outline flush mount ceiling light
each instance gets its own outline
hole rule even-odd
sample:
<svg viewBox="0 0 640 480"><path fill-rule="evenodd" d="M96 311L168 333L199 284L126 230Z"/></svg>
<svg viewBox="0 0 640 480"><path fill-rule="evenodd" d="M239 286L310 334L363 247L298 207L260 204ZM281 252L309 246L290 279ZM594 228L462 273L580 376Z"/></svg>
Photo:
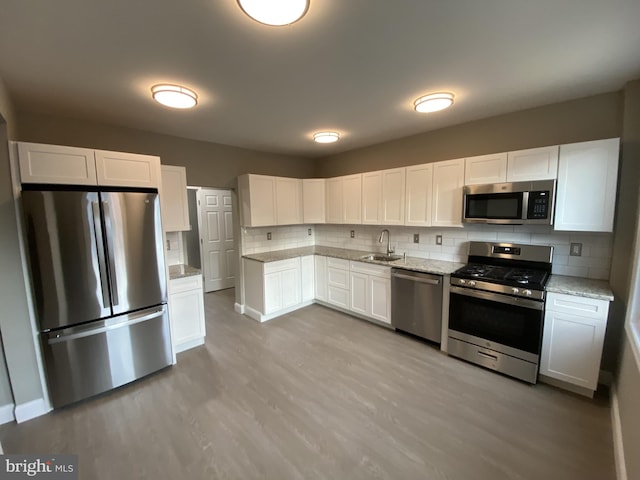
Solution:
<svg viewBox="0 0 640 480"><path fill-rule="evenodd" d="M318 132L313 135L314 141L318 143L333 143L338 141L340 136L338 132Z"/></svg>
<svg viewBox="0 0 640 480"><path fill-rule="evenodd" d="M197 103L197 94L193 91L177 85L163 84L153 85L151 89L153 98L158 102L164 105L172 108L185 109L194 107Z"/></svg>
<svg viewBox="0 0 640 480"><path fill-rule="evenodd" d="M454 95L450 93L441 92L443 93L435 93L423 96L415 100L414 107L417 112L424 113L440 111L449 107L454 103Z"/></svg>
<svg viewBox="0 0 640 480"><path fill-rule="evenodd" d="M260 23L275 26L282 26L291 24L297 21L305 15L309 7L310 0L237 0L240 7L248 16Z"/></svg>

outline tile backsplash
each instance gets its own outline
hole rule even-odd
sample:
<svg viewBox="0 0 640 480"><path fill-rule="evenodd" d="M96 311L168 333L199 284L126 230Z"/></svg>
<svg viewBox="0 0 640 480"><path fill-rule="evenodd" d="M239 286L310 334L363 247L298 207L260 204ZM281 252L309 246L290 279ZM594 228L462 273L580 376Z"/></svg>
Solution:
<svg viewBox="0 0 640 480"><path fill-rule="evenodd" d="M305 225L280 227L246 228L243 232L244 254L257 253L306 246L317 245L377 252L384 251L386 244L381 245L377 241L381 231L386 228L390 231L391 243L396 252L410 256L460 262L467 262L467 241L500 241L527 244L554 245L553 264L553 273L565 275L608 280L611 260L613 237L611 233L557 232L550 226L525 226L466 225L462 228L416 227L392 227L360 225ZM582 243L582 256L570 256L570 246L572 242ZM442 235L442 245L436 245L436 235ZM413 243L413 235L419 233L419 243ZM267 232L271 232L273 240L267 240ZM307 235L308 228L312 228L312 236ZM350 237L350 230L354 230L355 238Z"/></svg>

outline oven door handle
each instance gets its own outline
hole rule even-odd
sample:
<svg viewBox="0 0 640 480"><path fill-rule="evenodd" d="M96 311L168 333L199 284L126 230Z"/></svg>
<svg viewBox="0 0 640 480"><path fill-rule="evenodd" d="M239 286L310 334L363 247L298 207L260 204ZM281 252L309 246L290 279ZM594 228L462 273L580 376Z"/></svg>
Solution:
<svg viewBox="0 0 640 480"><path fill-rule="evenodd" d="M524 298L516 297L470 289L456 286L450 286L450 292L458 294L487 300L507 304L543 311L544 309L544 302L541 302Z"/></svg>

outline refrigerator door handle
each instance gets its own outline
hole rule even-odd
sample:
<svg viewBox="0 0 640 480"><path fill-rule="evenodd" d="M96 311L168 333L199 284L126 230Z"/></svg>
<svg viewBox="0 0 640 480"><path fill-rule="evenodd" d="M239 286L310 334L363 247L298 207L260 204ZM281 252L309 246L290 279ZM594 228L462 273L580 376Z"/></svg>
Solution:
<svg viewBox="0 0 640 480"><path fill-rule="evenodd" d="M50 345L69 341L89 336L95 335L125 327L127 327L164 315L164 308L163 308L156 311L149 313L131 317L127 320L115 324L102 326L97 328L88 328L78 332L67 334L60 334L50 333L47 342Z"/></svg>
<svg viewBox="0 0 640 480"><path fill-rule="evenodd" d="M97 201L92 201L93 221L98 259L98 266L101 283L101 287L103 303L103 307L109 308L110 302L107 284L108 284L106 260L105 259L105 251L101 225L100 220L100 216L99 205Z"/></svg>
<svg viewBox="0 0 640 480"><path fill-rule="evenodd" d="M116 276L115 251L113 241L114 230L113 230L111 218L110 206L108 202L104 200L102 201L105 221L105 225L107 240L107 253L109 264L110 276L109 274L112 297L112 305L116 307L119 303L119 296Z"/></svg>

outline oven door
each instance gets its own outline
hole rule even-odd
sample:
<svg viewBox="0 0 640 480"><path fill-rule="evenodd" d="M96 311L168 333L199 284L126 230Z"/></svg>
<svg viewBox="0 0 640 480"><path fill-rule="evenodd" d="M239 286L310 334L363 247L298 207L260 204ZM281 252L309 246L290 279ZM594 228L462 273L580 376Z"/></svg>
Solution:
<svg viewBox="0 0 640 480"><path fill-rule="evenodd" d="M538 363L541 346L544 314L544 302L465 288L451 286L450 293L449 336L454 338L530 362Z"/></svg>
<svg viewBox="0 0 640 480"><path fill-rule="evenodd" d="M466 223L487 223L510 224L521 224L527 219L525 214L528 210L528 192L509 192L507 193L465 193L464 198L464 208L463 221Z"/></svg>

